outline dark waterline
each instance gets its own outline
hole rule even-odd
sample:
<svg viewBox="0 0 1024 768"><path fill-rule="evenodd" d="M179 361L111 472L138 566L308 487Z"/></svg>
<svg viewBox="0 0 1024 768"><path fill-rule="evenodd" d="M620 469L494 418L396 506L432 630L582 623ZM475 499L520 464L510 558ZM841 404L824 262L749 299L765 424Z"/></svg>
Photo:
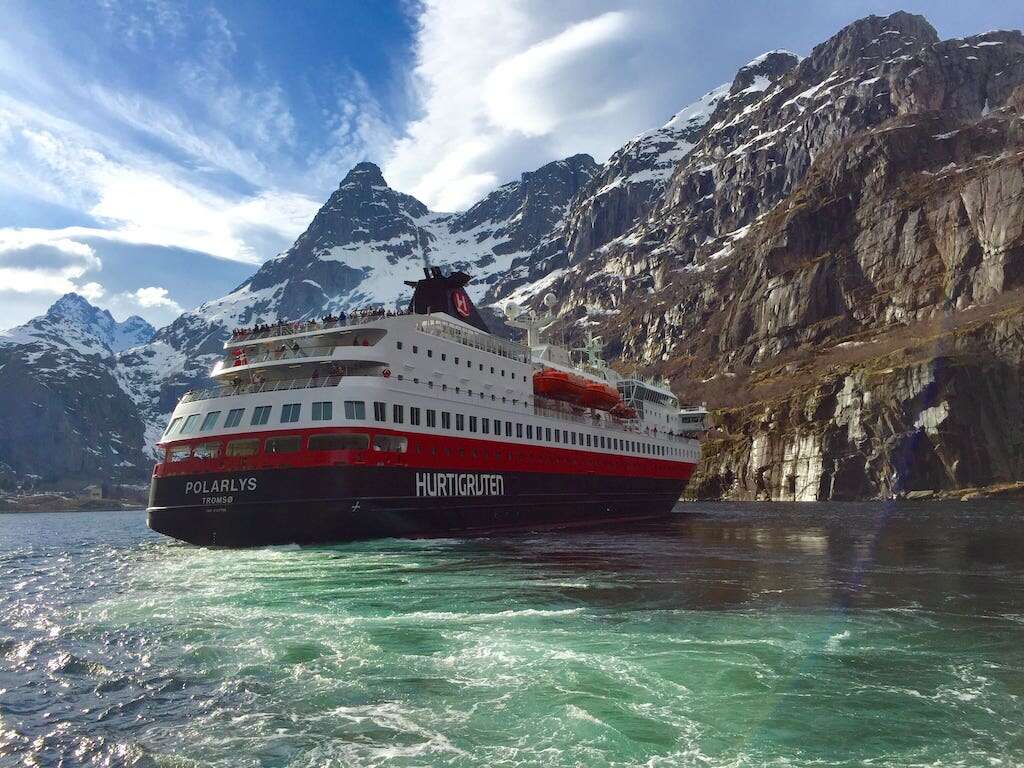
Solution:
<svg viewBox="0 0 1024 768"><path fill-rule="evenodd" d="M146 530L144 513L0 514L0 765L177 765L268 766L377 765L711 765L1011 765L1024 763L1024 512L1017 501L937 504L684 505L675 519L626 529L474 540L368 542L345 546L231 551L194 548L163 539Z"/></svg>

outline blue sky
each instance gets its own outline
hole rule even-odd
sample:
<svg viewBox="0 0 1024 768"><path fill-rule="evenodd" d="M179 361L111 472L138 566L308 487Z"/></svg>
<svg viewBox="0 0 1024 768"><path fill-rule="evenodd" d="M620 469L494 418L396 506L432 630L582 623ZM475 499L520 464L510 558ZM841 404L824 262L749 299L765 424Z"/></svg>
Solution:
<svg viewBox="0 0 1024 768"><path fill-rule="evenodd" d="M885 3L856 0L737 2L646 0L554 2L536 0L392 2L167 2L163 0L80 0L73 2L6 0L0 36L0 329L42 312L61 292L76 290L121 318L137 312L159 326L184 309L225 293L294 240L351 165L366 158L381 163L392 186L416 195L435 210L463 209L495 186L556 158L583 151L601 160L635 133L664 122L683 105L732 76L737 68L765 50L785 47L802 55L854 18L901 9L925 14L944 38L1001 28L1024 28L1024 5L1018 1Z"/></svg>

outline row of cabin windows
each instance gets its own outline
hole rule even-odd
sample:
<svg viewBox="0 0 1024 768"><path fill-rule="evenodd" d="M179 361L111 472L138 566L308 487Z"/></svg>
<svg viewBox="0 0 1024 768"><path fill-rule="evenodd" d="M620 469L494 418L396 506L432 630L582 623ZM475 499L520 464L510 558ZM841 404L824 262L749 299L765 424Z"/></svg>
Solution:
<svg viewBox="0 0 1024 768"><path fill-rule="evenodd" d="M310 451L367 450L372 445L374 451L405 453L408 447L408 439L402 436L386 435L374 435L371 442L370 435L358 433L311 434L305 444ZM251 457L260 453L261 440L257 438L244 438L228 441L225 445L218 441L205 442L192 446L175 446L167 450L166 459L172 463L191 459L215 459L222 455L226 457ZM282 435L262 439L263 453L270 455L293 453L302 450L303 437L299 435Z"/></svg>
<svg viewBox="0 0 1024 768"><path fill-rule="evenodd" d="M468 432L486 435L513 437L513 429L517 438L526 439L565 445L640 453L655 456L684 455L684 448L653 444L642 441L555 428L535 426L510 421L470 415L468 419ZM437 428L437 410L410 406L408 410L409 425L420 426L424 423L429 428ZM350 420L366 420L365 401L343 401L345 419ZM330 421L333 417L333 404L330 400L312 403L312 421ZM301 413L301 403L281 405L280 423L298 423ZM256 406L249 424L256 426L268 424L272 406ZM213 430L222 411L213 411L206 414L199 428L200 432ZM391 422L400 425L405 423L406 408L403 404L393 403L391 409ZM179 435L193 434L201 414L192 414L184 419ZM373 405L374 421L383 423L387 421L387 403L376 401ZM230 410L223 427L230 428L240 424L245 408ZM454 428L457 432L467 431L467 419L463 414L455 413ZM440 411L440 428L449 431L452 427L451 413ZM164 435L171 436L183 417L175 417Z"/></svg>
<svg viewBox="0 0 1024 768"><path fill-rule="evenodd" d="M683 455L683 448L653 444L642 441L537 426L498 419L454 413L454 431L459 432L466 431L479 434L510 437L525 438L530 440L575 446L628 451L656 456ZM413 426L419 426L424 423L428 428L436 428L439 414L441 429L449 431L452 427L452 413L410 406L408 410L408 423ZM400 425L405 423L406 409L403 404L393 403L391 407L391 422ZM378 401L373 403L374 421L387 423L388 404Z"/></svg>
<svg viewBox="0 0 1024 768"><path fill-rule="evenodd" d="M175 446L166 450L166 462L173 463L194 459L216 459L222 456L234 458L259 455L261 444L265 455L278 455L302 451L303 437L299 435L279 435L265 438L246 438L230 440L224 445L219 440L192 445ZM313 434L306 439L306 448L310 451L368 450L371 446L376 452L407 453L410 446L407 437L381 434L372 436L361 433ZM473 458L481 454L487 456L486 450L469 449ZM467 450L463 447L457 447L458 455L465 456ZM500 450L494 454L498 460L504 457ZM452 449L445 447L445 455L452 455ZM420 444L415 449L421 453L424 449ZM437 449L432 447L430 452L436 455ZM508 459L512 460L512 452L507 452Z"/></svg>
<svg viewBox="0 0 1024 768"><path fill-rule="evenodd" d="M178 435L195 434L200 414L193 414L186 417L177 417L173 419L165 432L165 436L174 435L180 424ZM331 421L333 417L333 401L320 401L312 403L312 421ZM296 423L301 419L302 403L282 404L279 417L279 423ZM343 405L346 420L366 420L365 405L362 401L345 401ZM268 425L271 415L272 405L254 407L249 423L253 426ZM213 430L216 426L221 414L220 410L207 413L198 429L199 433ZM229 411L223 425L225 429L237 427L242 421L245 409L237 408Z"/></svg>
<svg viewBox="0 0 1024 768"><path fill-rule="evenodd" d="M514 381L516 377L515 371L506 373L506 369L497 369L493 366L489 366L491 375L498 375L499 371L501 377L511 377ZM461 366L461 360L459 356L453 356L453 364L456 366ZM433 358L433 350L428 348L425 351L427 358ZM473 369L473 363L470 359L466 359L466 368ZM396 347L399 351L403 349L403 341L396 341ZM412 347L413 354L419 354L419 346L414 344ZM447 353L440 353L440 358L442 362L447 361ZM483 372L485 368L483 363L478 363L478 371ZM529 378L524 374L522 377L522 381L526 382Z"/></svg>

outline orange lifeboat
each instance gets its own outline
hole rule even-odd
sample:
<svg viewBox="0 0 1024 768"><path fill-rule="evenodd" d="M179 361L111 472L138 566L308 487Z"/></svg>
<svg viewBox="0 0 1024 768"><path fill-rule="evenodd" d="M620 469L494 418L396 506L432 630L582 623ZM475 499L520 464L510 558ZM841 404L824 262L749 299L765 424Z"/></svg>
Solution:
<svg viewBox="0 0 1024 768"><path fill-rule="evenodd" d="M607 384L597 382L593 382L586 385L580 404L586 407L604 411L610 411L620 403L620 398L617 389Z"/></svg>
<svg viewBox="0 0 1024 768"><path fill-rule="evenodd" d="M578 404L586 388L585 382L578 377L568 373L551 369L545 369L534 374L533 381L535 394L552 399Z"/></svg>

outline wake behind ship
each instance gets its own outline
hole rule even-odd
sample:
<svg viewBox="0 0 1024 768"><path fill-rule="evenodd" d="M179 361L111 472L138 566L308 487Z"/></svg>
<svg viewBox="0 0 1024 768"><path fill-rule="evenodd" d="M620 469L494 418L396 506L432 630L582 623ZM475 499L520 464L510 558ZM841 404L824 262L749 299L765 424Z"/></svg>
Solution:
<svg viewBox="0 0 1024 768"><path fill-rule="evenodd" d="M676 503L699 457L698 435L705 427L706 412L699 408L682 409L666 384L620 375L604 365L593 345L576 364L569 349L541 342L536 315L511 316L509 324L527 330L527 345L492 335L465 290L468 275L431 269L416 283L407 313L370 312L236 331L225 345L226 357L214 370L215 388L184 394L158 446L164 458L154 468L147 522L153 530L191 543L224 546L335 542L384 537L436 537L589 525L664 515Z"/></svg>

